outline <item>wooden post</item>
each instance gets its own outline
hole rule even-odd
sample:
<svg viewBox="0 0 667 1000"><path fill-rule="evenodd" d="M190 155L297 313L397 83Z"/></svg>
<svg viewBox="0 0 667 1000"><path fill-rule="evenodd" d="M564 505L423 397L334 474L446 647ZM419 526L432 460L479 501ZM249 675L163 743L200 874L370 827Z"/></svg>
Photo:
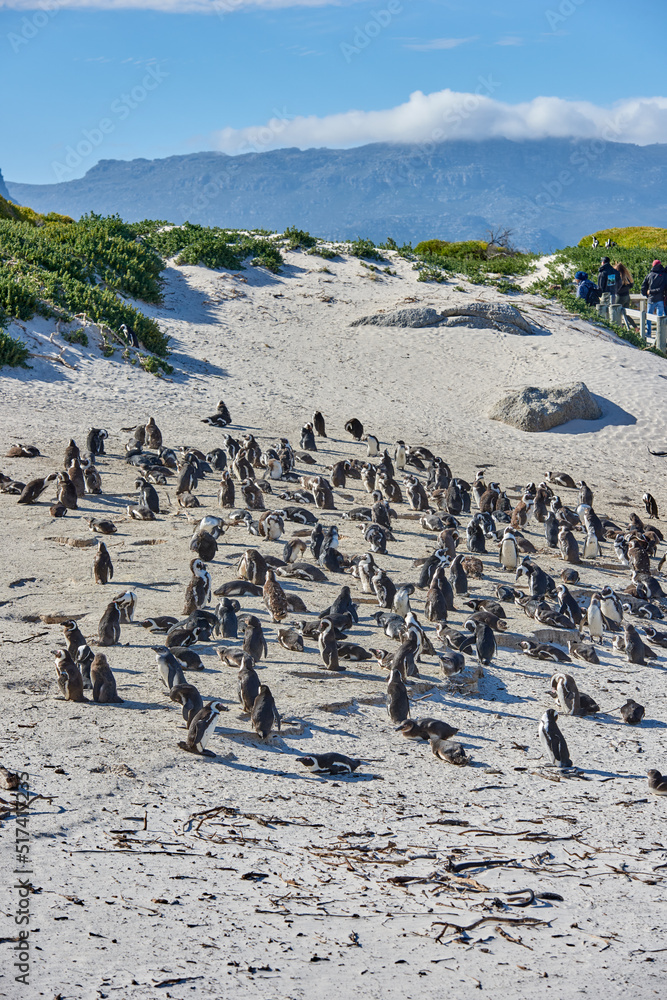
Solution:
<svg viewBox="0 0 667 1000"><path fill-rule="evenodd" d="M667 317L661 316L663 317L657 317L656 322L656 347L664 353L667 346Z"/></svg>
<svg viewBox="0 0 667 1000"><path fill-rule="evenodd" d="M609 321L617 325L621 325L622 318L623 312L623 306L617 303L609 305Z"/></svg>
<svg viewBox="0 0 667 1000"><path fill-rule="evenodd" d="M642 339L646 340L647 332L647 320L646 301L642 301L640 304L640 334Z"/></svg>

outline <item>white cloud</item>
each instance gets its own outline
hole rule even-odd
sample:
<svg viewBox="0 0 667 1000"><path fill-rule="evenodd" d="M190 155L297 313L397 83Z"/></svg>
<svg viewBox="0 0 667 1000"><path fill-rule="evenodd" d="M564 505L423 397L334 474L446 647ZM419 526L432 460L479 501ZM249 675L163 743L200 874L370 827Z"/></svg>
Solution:
<svg viewBox="0 0 667 1000"><path fill-rule="evenodd" d="M497 41L495 44L499 46L519 46L523 45L523 39L518 36L505 36Z"/></svg>
<svg viewBox="0 0 667 1000"><path fill-rule="evenodd" d="M319 146L344 148L375 142L421 143L451 139L479 139L502 137L514 140L571 137L581 139L603 138L607 140L643 144L667 142L667 97L624 99L607 108L583 101L570 101L554 97L537 97L530 101L517 104L503 103L488 96L502 88L499 82L488 76L481 79L476 93L462 93L446 90L430 94L415 91L405 103L393 108L376 111L352 110L323 117L283 116L272 119L263 126L238 129L225 128L212 136L214 148L230 153L289 147L310 148Z"/></svg>
<svg viewBox="0 0 667 1000"><path fill-rule="evenodd" d="M292 7L302 7L349 6L364 0L49 0L45 7L45 0L0 0L0 9L17 11L70 9L139 10L149 9L165 13L202 13L223 16L246 9L274 10Z"/></svg>
<svg viewBox="0 0 667 1000"><path fill-rule="evenodd" d="M478 36L472 36L463 38L440 38L432 39L422 43L410 43L405 46L406 48L419 51L448 50L475 41Z"/></svg>

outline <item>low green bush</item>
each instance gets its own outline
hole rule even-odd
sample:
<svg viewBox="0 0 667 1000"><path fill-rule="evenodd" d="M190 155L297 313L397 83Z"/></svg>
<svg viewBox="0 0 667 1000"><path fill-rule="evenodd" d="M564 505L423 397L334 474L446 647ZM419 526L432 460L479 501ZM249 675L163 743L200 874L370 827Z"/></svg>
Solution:
<svg viewBox="0 0 667 1000"><path fill-rule="evenodd" d="M28 368L27 359L29 356L29 351L24 342L17 338L13 338L0 329L0 367L19 367Z"/></svg>

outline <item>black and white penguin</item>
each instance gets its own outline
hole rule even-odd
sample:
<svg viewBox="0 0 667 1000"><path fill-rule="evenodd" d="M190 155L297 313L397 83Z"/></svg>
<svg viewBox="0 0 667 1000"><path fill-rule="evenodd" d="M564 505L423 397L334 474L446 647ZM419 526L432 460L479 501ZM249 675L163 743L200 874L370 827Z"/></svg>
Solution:
<svg viewBox="0 0 667 1000"><path fill-rule="evenodd" d="M396 590L394 597L392 608L393 612L404 618L411 612L410 597L414 594L415 588L414 584L408 583L399 586Z"/></svg>
<svg viewBox="0 0 667 1000"><path fill-rule="evenodd" d="M105 429L97 428L91 428L88 432L86 443L86 448L89 453L94 456L105 454L104 442L108 437L108 433Z"/></svg>
<svg viewBox="0 0 667 1000"><path fill-rule="evenodd" d="M382 609L392 609L394 599L396 592L396 588L393 582L385 571L379 567L376 567L371 583L379 605Z"/></svg>
<svg viewBox="0 0 667 1000"><path fill-rule="evenodd" d="M623 627L625 636L625 652L627 663L645 665L646 661L646 653L649 648L644 643L635 627L629 623L625 623Z"/></svg>
<svg viewBox="0 0 667 1000"><path fill-rule="evenodd" d="M394 461L397 469L401 471L406 467L407 461L407 449L404 440L398 440L395 445L394 450Z"/></svg>
<svg viewBox="0 0 667 1000"><path fill-rule="evenodd" d="M217 405L216 412L208 417L202 419L202 422L209 424L210 426L225 427L232 423L231 416L228 408L223 400L220 400Z"/></svg>
<svg viewBox="0 0 667 1000"><path fill-rule="evenodd" d="M379 454L379 441L377 437L371 434L363 434L363 439L367 446L367 457L377 457Z"/></svg>
<svg viewBox="0 0 667 1000"><path fill-rule="evenodd" d="M50 483L57 479L57 473L51 473L48 476L31 480L24 486L16 503L24 505L29 505L35 503L40 496L44 493Z"/></svg>
<svg viewBox="0 0 667 1000"><path fill-rule="evenodd" d="M177 658L172 651L165 646L154 646L152 648L156 654L156 663L159 677L162 682L169 692L174 686L187 683L183 670L183 665Z"/></svg>
<svg viewBox="0 0 667 1000"><path fill-rule="evenodd" d="M657 502L653 496L647 492L642 495L642 500L645 506L646 512L649 517L658 519L659 515Z"/></svg>
<svg viewBox="0 0 667 1000"><path fill-rule="evenodd" d="M518 550L515 530L511 527L504 528L504 530L499 552L499 564L507 571L515 572L518 564Z"/></svg>
<svg viewBox="0 0 667 1000"><path fill-rule="evenodd" d="M333 752L332 753L314 754L304 757L297 757L296 760L312 773L319 773L337 776L354 772L362 763L360 760L348 757L344 755Z"/></svg>
<svg viewBox="0 0 667 1000"><path fill-rule="evenodd" d="M261 683L255 667L254 659L248 654L244 654L242 660L237 679L237 694L239 701L246 712L252 712L255 702L260 691Z"/></svg>
<svg viewBox="0 0 667 1000"><path fill-rule="evenodd" d="M343 671L347 668L339 663L338 649L335 634L335 627L330 617L321 618L320 625L320 629L318 637L318 646L322 663L327 670L336 671Z"/></svg>
<svg viewBox="0 0 667 1000"><path fill-rule="evenodd" d="M388 715L392 722L397 724L403 722L410 717L410 708L408 694L399 669L392 667L388 681L386 699L386 706Z"/></svg>
<svg viewBox="0 0 667 1000"><path fill-rule="evenodd" d="M574 678L569 674L558 672L551 677L551 686L552 694L556 697L561 711L566 714L577 716L581 714L580 709L580 694Z"/></svg>
<svg viewBox="0 0 667 1000"><path fill-rule="evenodd" d="M214 701L200 710L194 717L188 728L188 735L186 741L179 741L179 747L188 752L210 757L216 756L213 752L206 749L208 743L215 730L219 713L225 708L220 701Z"/></svg>
<svg viewBox="0 0 667 1000"><path fill-rule="evenodd" d="M93 577L96 584L107 584L113 577L113 565L111 559L105 544L98 538L98 545L93 564Z"/></svg>
<svg viewBox="0 0 667 1000"><path fill-rule="evenodd" d="M194 685L187 683L174 685L169 692L169 696L170 700L182 706L182 716L188 728L197 714L203 709L203 701L201 695Z"/></svg>
<svg viewBox="0 0 667 1000"><path fill-rule="evenodd" d="M563 768L568 768L572 766L566 741L557 724L558 715L554 709L547 709L539 722L538 731L544 754L553 764Z"/></svg>
<svg viewBox="0 0 667 1000"><path fill-rule="evenodd" d="M211 577L205 564L201 559L195 557L190 563L192 578L187 587L186 591L183 614L188 615L198 609L203 608L211 602Z"/></svg>
<svg viewBox="0 0 667 1000"><path fill-rule="evenodd" d="M356 418L352 418L345 423L345 430L357 441L361 441L364 434L363 424Z"/></svg>
<svg viewBox="0 0 667 1000"><path fill-rule="evenodd" d="M92 661L91 670L91 675L93 699L95 702L108 704L113 703L119 704L124 702L117 693L115 679L106 657L103 653L97 653Z"/></svg>
<svg viewBox="0 0 667 1000"><path fill-rule="evenodd" d="M466 528L466 543L468 552L482 554L486 553L485 540L485 533L483 523L479 515L475 515L469 522Z"/></svg>
<svg viewBox="0 0 667 1000"><path fill-rule="evenodd" d="M318 436L326 438L325 420L321 412L318 409L313 415L312 421L315 432Z"/></svg>
<svg viewBox="0 0 667 1000"><path fill-rule="evenodd" d="M319 613L319 618L329 617L332 615L349 613L356 624L359 621L357 605L353 600L351 595L350 586L344 585L341 589L339 594L328 608Z"/></svg>
<svg viewBox="0 0 667 1000"><path fill-rule="evenodd" d="M280 732L281 720L272 694L268 685L262 684L253 706L251 714L251 722L258 736L263 740L267 739L274 727Z"/></svg>

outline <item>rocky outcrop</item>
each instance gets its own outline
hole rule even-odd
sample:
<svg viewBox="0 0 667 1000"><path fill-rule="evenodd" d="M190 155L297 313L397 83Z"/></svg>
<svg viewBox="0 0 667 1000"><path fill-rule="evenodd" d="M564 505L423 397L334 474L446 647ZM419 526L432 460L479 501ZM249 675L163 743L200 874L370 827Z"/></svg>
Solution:
<svg viewBox="0 0 667 1000"><path fill-rule="evenodd" d="M427 307L416 307L366 316L352 322L351 326L355 327L369 325L407 328L444 327L464 326L479 329L492 329L516 335L534 334L533 327L514 306L504 303L491 303L473 302L438 310Z"/></svg>
<svg viewBox="0 0 667 1000"><path fill-rule="evenodd" d="M498 400L489 413L491 419L500 421L521 430L529 432L541 432L575 419L594 420L601 418L602 411L583 381L547 388L527 387L515 392L509 393Z"/></svg>

